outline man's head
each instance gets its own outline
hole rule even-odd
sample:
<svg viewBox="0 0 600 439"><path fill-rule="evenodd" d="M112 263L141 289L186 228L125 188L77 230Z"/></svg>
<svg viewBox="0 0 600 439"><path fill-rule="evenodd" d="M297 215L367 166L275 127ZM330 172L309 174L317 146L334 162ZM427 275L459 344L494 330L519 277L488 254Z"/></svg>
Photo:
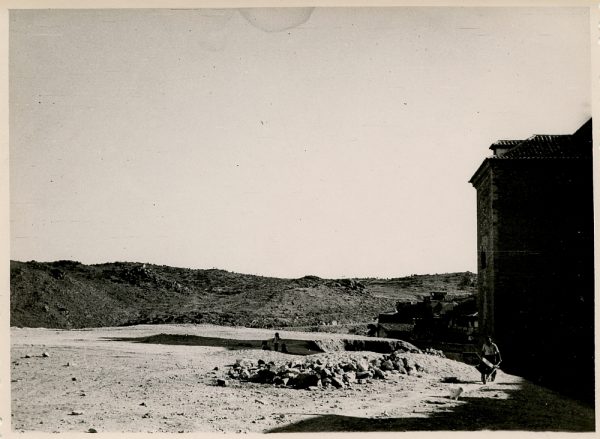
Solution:
<svg viewBox="0 0 600 439"><path fill-rule="evenodd" d="M493 342L492 337L488 335L486 340L488 341L486 342L491 344Z"/></svg>

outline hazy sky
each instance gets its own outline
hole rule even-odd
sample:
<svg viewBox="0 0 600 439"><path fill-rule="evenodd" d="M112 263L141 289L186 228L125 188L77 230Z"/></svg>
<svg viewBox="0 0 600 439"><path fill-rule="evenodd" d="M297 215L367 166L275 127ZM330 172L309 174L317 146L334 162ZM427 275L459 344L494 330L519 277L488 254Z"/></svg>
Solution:
<svg viewBox="0 0 600 439"><path fill-rule="evenodd" d="M590 117L590 33L588 9L408 8L347 9L333 8L274 13L264 18L262 11L212 10L36 10L10 12L10 133L11 259L24 260L74 259L85 263L133 261L291 277L313 274L325 277L375 276L392 277L418 273L476 270L476 208L474 188L467 182L499 138L524 138L537 133L560 134L573 132Z"/></svg>

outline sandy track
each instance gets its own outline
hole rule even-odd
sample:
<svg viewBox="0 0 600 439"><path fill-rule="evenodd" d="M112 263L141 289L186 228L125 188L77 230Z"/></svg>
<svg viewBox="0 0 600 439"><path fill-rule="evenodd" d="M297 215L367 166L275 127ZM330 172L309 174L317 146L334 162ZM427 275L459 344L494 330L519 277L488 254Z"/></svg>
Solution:
<svg viewBox="0 0 600 439"><path fill-rule="evenodd" d="M182 432L205 431L247 432L292 431L462 430L494 429L591 431L594 427L593 409L500 371L497 381L483 387L474 368L451 360L411 353L427 369L419 377L390 373L385 381L379 380L345 389L298 390L230 380L227 387L216 387L216 379L226 376L227 366L242 358L281 362L303 358L277 352L209 346L145 344L113 339L144 337L159 334L185 334L224 339L253 340L271 338L273 331L203 325L163 325L64 331L22 328L11 328L12 428L17 431L84 432L91 428L101 432ZM443 376L454 376L460 379L465 392L457 402L449 398L450 391L460 385L441 383ZM343 337L330 334L280 332L283 338L310 339ZM381 354L362 352L316 354L328 358L351 355L374 357Z"/></svg>

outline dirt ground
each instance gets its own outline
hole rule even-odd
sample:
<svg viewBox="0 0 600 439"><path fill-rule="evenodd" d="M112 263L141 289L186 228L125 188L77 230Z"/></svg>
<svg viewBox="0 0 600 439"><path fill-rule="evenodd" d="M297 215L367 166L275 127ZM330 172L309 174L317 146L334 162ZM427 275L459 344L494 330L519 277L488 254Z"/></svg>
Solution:
<svg viewBox="0 0 600 439"><path fill-rule="evenodd" d="M272 338L273 331L204 325L143 326L64 331L38 328L11 328L12 429L19 432L86 432L93 429L99 432L212 432L245 433L339 431L523 430L528 431L593 431L595 427L594 409L501 371L494 382L483 385L476 370L466 364L424 354L408 354L425 367L425 371L412 376L389 372L385 380L373 380L344 389L326 388L303 390L230 380L226 387L217 386L216 379L226 377L227 369L238 359L264 360L277 362L304 361L307 357L243 347L227 340L258 340ZM204 336L202 345L139 343L134 339L161 334ZM336 338L331 334L303 333L279 331L283 339L308 340ZM383 355L370 352L334 352L311 355L310 358L334 359L351 356L377 357ZM460 386L464 389L456 401L449 395ZM450 384L441 381L447 377L455 377L459 382Z"/></svg>

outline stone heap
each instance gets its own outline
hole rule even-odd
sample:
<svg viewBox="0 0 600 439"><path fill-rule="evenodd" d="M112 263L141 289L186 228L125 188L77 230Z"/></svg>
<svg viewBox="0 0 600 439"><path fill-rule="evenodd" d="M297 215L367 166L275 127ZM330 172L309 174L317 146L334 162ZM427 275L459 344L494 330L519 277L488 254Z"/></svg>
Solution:
<svg viewBox="0 0 600 439"><path fill-rule="evenodd" d="M371 379L385 379L390 372L411 375L426 371L422 366L400 351L370 359L366 357L345 358L334 361L330 359L312 358L307 358L303 361L294 361L278 364L273 361L267 362L260 359L256 362L246 359L240 359L228 370L227 374L231 379L303 389L315 387L327 387L342 388L354 385L368 383Z"/></svg>
<svg viewBox="0 0 600 439"><path fill-rule="evenodd" d="M446 357L442 350L438 350L431 348L427 348L422 352L429 355L436 356L443 358L447 358Z"/></svg>

